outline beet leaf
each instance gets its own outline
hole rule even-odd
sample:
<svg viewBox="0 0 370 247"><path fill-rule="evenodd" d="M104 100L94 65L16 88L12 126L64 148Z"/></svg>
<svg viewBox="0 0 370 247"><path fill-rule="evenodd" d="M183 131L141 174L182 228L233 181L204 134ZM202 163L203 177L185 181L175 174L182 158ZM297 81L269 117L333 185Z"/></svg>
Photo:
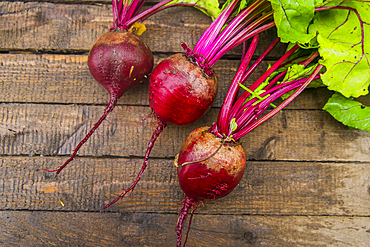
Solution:
<svg viewBox="0 0 370 247"><path fill-rule="evenodd" d="M317 2L313 0L299 0L295 1L283 0L272 0L270 1L274 11L274 20L276 25L278 29L278 35L284 43L290 42L295 43L300 43L304 44L309 42L315 36L315 32L308 32L308 27L314 16L315 10L315 5Z"/></svg>
<svg viewBox="0 0 370 247"><path fill-rule="evenodd" d="M345 97L339 93L335 93L329 100L326 104L323 109L327 111L337 120L350 127L367 131L370 131L370 107L352 99Z"/></svg>
<svg viewBox="0 0 370 247"><path fill-rule="evenodd" d="M330 7L325 5L323 10L316 13L313 24L310 26L310 30L317 32L317 40L319 44L319 51L322 58L320 63L324 65L327 71L322 77L323 82L330 89L338 92L347 97L357 97L368 94L368 88L370 84L370 37L364 38L370 34L370 2L352 2L344 2L333 9L324 9Z"/></svg>

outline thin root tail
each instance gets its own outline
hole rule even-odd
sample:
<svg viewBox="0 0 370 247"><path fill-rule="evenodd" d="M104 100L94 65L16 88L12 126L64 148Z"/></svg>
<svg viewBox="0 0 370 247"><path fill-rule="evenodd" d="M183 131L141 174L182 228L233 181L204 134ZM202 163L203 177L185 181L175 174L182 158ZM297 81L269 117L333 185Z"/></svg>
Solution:
<svg viewBox="0 0 370 247"><path fill-rule="evenodd" d="M104 209L108 208L110 206L126 195L129 191L133 191L133 190L139 181L148 164L148 161L150 153L153 147L155 142L160 135L163 131L167 124L161 121L160 121L155 131L154 132L148 145L148 147L145 155L143 164L141 169L134 183L119 196L108 204L102 209Z"/></svg>
<svg viewBox="0 0 370 247"><path fill-rule="evenodd" d="M69 159L61 166L57 169L55 170L51 170L43 169L44 171L51 172L56 172L55 178L73 159L74 159L77 154L77 153L84 143L88 142L87 141L91 136L94 132L106 118L109 113L113 110L116 104L117 100L117 98L116 97L112 95L109 102L108 106L106 108L104 113L98 121L99 122L96 122L94 126L84 138L84 139L80 141L80 142L76 147L73 153Z"/></svg>
<svg viewBox="0 0 370 247"><path fill-rule="evenodd" d="M199 202L194 200L190 199L185 195L185 198L182 203L183 205L179 212L179 215L176 227L177 239L177 247L181 247L181 244L182 234L190 209L192 209L191 211L191 215L189 221L188 232L187 230L186 238L184 243L184 247L186 245L191 224L193 215Z"/></svg>

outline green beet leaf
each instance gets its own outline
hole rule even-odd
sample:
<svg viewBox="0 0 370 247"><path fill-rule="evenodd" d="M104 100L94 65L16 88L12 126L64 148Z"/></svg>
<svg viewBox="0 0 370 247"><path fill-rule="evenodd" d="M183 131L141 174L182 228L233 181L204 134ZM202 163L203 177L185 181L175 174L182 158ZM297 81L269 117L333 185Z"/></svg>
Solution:
<svg viewBox="0 0 370 247"><path fill-rule="evenodd" d="M308 27L314 16L315 10L315 6L323 1L307 0L299 0L295 1L287 0L270 0L272 7L274 11L274 19L276 26L278 30L278 35L281 39L282 42L286 43L288 42L305 44L310 42L310 40L314 38L316 34L313 32L308 33Z"/></svg>
<svg viewBox="0 0 370 247"><path fill-rule="evenodd" d="M335 93L329 100L323 108L323 109L327 111L337 120L350 127L366 131L370 131L370 107L364 105L357 101L345 97L339 93Z"/></svg>
<svg viewBox="0 0 370 247"><path fill-rule="evenodd" d="M238 10L233 13L234 17L235 16L238 14L244 9L248 6L254 1L252 0L240 0L240 2ZM222 11L234 0L227 0L222 6L221 11Z"/></svg>
<svg viewBox="0 0 370 247"><path fill-rule="evenodd" d="M322 58L320 63L324 65L327 71L321 77L323 82L330 89L341 93L346 97L357 97L368 94L368 88L370 84L370 38L365 36L370 35L370 2L360 1L343 2L338 6L342 7L356 9L358 13L347 9L338 9L322 10L317 12L314 18L314 22L310 27L310 32L318 32L317 40L320 46L319 51ZM331 6L338 4L338 1L330 2Z"/></svg>
<svg viewBox="0 0 370 247"><path fill-rule="evenodd" d="M197 5L202 8L197 8L201 11L212 18L213 21L218 15L219 15L221 11L219 7L219 3L218 0L175 0L171 2L168 4L179 3L184 3L197 4Z"/></svg>

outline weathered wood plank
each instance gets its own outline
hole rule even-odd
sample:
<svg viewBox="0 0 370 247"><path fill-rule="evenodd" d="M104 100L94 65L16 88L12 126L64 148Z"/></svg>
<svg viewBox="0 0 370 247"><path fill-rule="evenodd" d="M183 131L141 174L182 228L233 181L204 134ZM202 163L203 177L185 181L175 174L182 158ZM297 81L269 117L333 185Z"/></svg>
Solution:
<svg viewBox="0 0 370 247"><path fill-rule="evenodd" d="M215 201L205 202L205 207L199 206L198 213L211 214L304 215L347 215L370 216L370 163L333 163L311 162L264 162L250 161L240 185L230 194L226 197ZM0 186L0 208L8 210L23 210L94 211L99 211L109 202L121 193L123 188L128 188L135 179L142 165L142 159L106 158L78 158L72 163L55 179L52 173L44 172L42 168L57 167L63 163L64 158L44 157L1 157L0 162L0 175L2 179ZM151 159L147 169L131 196L122 199L107 210L115 212L140 212L175 213L180 209L178 203L182 201L183 195L179 186L175 168L171 159ZM64 206L60 204L59 199L63 202Z"/></svg>
<svg viewBox="0 0 370 247"><path fill-rule="evenodd" d="M29 103L33 102L42 103L85 104L101 104L106 103L109 99L107 92L93 79L87 66L87 55L65 55L45 54L41 55L29 54L0 54L0 91L3 92L0 96L0 102L8 102ZM239 61L227 60L220 60L215 66L215 72L217 75L219 83L219 91L213 107L221 107L229 85L233 78L239 65ZM303 97L299 97L287 107L291 109L321 109L332 93L325 89L318 89L316 90L306 90ZM118 104L137 105L149 105L148 88L148 82L147 82L125 93L123 97L119 100ZM246 84L249 85L257 79L266 69L270 62L265 62L254 72ZM164 59L162 58L155 58L155 65ZM369 102L370 105L370 97L367 97Z"/></svg>
<svg viewBox="0 0 370 247"><path fill-rule="evenodd" d="M0 243L5 246L173 246L175 242L174 228L183 195L177 183L176 171L172 161L186 135L194 128L212 123L216 117L229 83L236 70L240 49L229 53L233 60L222 60L216 66L216 72L222 80L217 101L205 117L192 125L183 127L168 126L152 152L149 166L131 197L122 199L103 213L99 212L103 206L119 194L121 189L130 185L140 168L147 143L156 125L149 115L147 82L129 92L119 101L119 105L81 151L79 156L55 179L51 173L43 172L42 168L56 168L65 161L77 143L102 113L108 96L89 74L86 64L86 55L24 54L0 54L0 104ZM192 224L188 246L367 246L369 241L370 204L370 135L366 132L349 130L320 110L330 93L326 90L308 90L283 112L250 134L243 145L247 150L249 161L242 183L230 195L217 201L208 202L198 208ZM92 5L93 1L54 0L47 2L0 2L0 52L23 52L84 53L112 22L110 1L99 1L107 4ZM154 16L147 21L148 30L142 37L155 53L157 61L173 52L183 52L180 43L194 44L211 20L193 8L175 8ZM257 54L273 39L273 30L261 37ZM281 46L268 59L274 59L284 52ZM362 100L370 105L370 96Z"/></svg>
<svg viewBox="0 0 370 247"><path fill-rule="evenodd" d="M177 216L173 214L155 214L129 213L125 214L89 213L24 212L3 212L0 215L4 230L0 234L0 242L8 246L30 246L30 243L40 246L156 246L174 246L176 242L175 227ZM192 224L188 242L188 246L357 246L367 246L370 239L369 218L365 217L289 217L243 216L207 215L195 215Z"/></svg>
<svg viewBox="0 0 370 247"><path fill-rule="evenodd" d="M369 162L370 132L355 130L350 130L335 120L328 113L321 111L285 110L247 135L243 145L250 160L284 160L307 161L344 161ZM99 106L24 104L0 104L0 155L69 155L76 145L99 118L105 107ZM81 149L79 153L82 156L98 156L105 155L127 157L131 155L143 157L149 140L156 125L156 121L150 118L151 112L150 107L130 106L118 106L97 131ZM217 119L218 109L211 109L201 119L194 123L186 126L168 126L152 151L152 157L174 157L180 149L183 141L188 134L197 127L210 125Z"/></svg>
<svg viewBox="0 0 370 247"><path fill-rule="evenodd" d="M106 103L109 99L107 92L95 81L91 75L87 66L87 55L61 55L45 54L41 55L27 54L0 54L1 65L0 68L0 90L6 93L0 95L0 102L18 102L59 103L68 104L72 103L83 104L99 104ZM220 107L229 85L236 71L239 62L230 60L222 60L214 67L219 80L219 93L214 105ZM119 100L118 104L139 105L149 105L148 88L148 82L129 91ZM267 61L260 68L251 79L255 80L267 67ZM162 58L155 58L155 65L164 59Z"/></svg>
<svg viewBox="0 0 370 247"><path fill-rule="evenodd" d="M16 50L20 50L64 52L87 52L93 44L103 33L108 31L108 26L112 26L112 11L111 4L103 5L63 4L41 2L2 2L0 6L0 45L0 51ZM150 18L145 22L149 29L140 37L150 48L154 52L183 52L181 45L182 42L191 46L196 43L199 38L211 22L211 19L196 9L191 7L177 7L166 10L155 15ZM274 38L274 30L269 30L261 36L260 53ZM229 53L240 56L240 49ZM270 56L280 56L281 52L273 52Z"/></svg>
<svg viewBox="0 0 370 247"><path fill-rule="evenodd" d="M2 2L2 13L0 20L2 28L0 32L0 46L2 50L7 49L54 51L65 50L88 51L97 38L105 32L109 31L108 26L112 26L112 11L111 4L105 5L59 4L30 2L26 3L22 2ZM177 8L176 18L167 18L171 15L171 10L161 13L161 19L158 15L147 22L148 28L153 31L148 37L148 32L142 35L142 39L153 51L172 52L181 51L180 40L189 44L195 43L210 22L210 18L195 9L187 10L190 8ZM194 24L195 18L199 24ZM156 23L155 20L160 20L160 23ZM177 25L173 25L176 20Z"/></svg>

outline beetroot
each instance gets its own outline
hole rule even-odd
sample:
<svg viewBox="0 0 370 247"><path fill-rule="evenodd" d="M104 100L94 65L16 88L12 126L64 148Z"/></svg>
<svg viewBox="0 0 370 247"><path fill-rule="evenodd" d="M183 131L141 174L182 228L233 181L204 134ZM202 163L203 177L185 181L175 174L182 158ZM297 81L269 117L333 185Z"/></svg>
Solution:
<svg viewBox="0 0 370 247"><path fill-rule="evenodd" d="M220 198L230 193L239 183L243 175L246 162L246 155L243 147L239 144L220 138L209 132L210 127L203 127L197 129L190 133L184 142L175 162L176 163L180 186L186 195L187 199L195 201L212 200Z"/></svg>
<svg viewBox="0 0 370 247"><path fill-rule="evenodd" d="M74 159L78 151L105 119L114 108L118 99L128 90L140 84L148 75L152 70L154 63L154 59L150 50L137 36L126 30L113 30L102 35L95 43L90 50L88 57L88 64L90 72L96 81L97 81L107 90L110 95L110 101L104 113L98 121L88 133L85 137L76 147L70 158L61 166L56 170L45 170L49 172L56 172L57 176L67 164Z"/></svg>
<svg viewBox="0 0 370 247"><path fill-rule="evenodd" d="M126 91L142 82L152 70L154 62L153 56L149 48L136 36L130 32L125 30L120 31L111 31L102 35L95 43L90 50L88 57L88 63L89 69L92 75L109 93L111 97L120 98Z"/></svg>
<svg viewBox="0 0 370 247"><path fill-rule="evenodd" d="M158 64L151 75L149 87L149 93L150 105L160 120L164 122L179 125L184 125L192 123L201 117L212 104L215 98L217 91L217 80L214 74L211 76L207 76L200 67L190 62L184 54L175 54Z"/></svg>
<svg viewBox="0 0 370 247"><path fill-rule="evenodd" d="M192 214L198 203L205 200L214 200L227 195L239 184L243 176L246 163L246 155L243 147L239 144L220 138L209 132L210 127L202 127L191 132L185 140L179 153L175 160L180 185L185 195L176 228L178 246L181 246L181 240L183 228L187 218L189 209L193 209Z"/></svg>

